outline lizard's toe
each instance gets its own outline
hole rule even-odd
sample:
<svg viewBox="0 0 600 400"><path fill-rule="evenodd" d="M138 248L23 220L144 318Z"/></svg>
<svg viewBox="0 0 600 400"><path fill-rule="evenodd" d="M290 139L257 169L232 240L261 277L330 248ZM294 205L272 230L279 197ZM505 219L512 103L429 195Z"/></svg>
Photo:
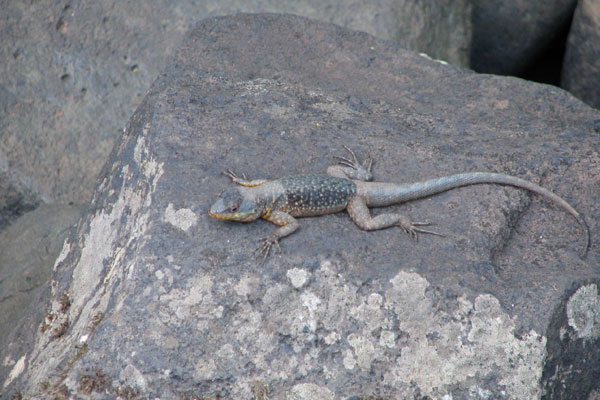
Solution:
<svg viewBox="0 0 600 400"><path fill-rule="evenodd" d="M418 228L418 227L429 226L433 225L432 223L426 222L412 222L412 228L414 232L424 234L429 234L438 236L443 237L445 237L445 235L432 231Z"/></svg>
<svg viewBox="0 0 600 400"><path fill-rule="evenodd" d="M272 235L260 239L260 245L255 251L257 258L262 258L264 261L268 258L270 251L273 245L276 245L278 251L281 251L278 238Z"/></svg>
<svg viewBox="0 0 600 400"><path fill-rule="evenodd" d="M438 236L445 237L445 235L432 231L421 229L418 227L429 226L433 223L425 222L411 222L409 218L404 216L400 216L400 218L397 224L402 230L408 234L414 240L418 240L418 234L429 234Z"/></svg>

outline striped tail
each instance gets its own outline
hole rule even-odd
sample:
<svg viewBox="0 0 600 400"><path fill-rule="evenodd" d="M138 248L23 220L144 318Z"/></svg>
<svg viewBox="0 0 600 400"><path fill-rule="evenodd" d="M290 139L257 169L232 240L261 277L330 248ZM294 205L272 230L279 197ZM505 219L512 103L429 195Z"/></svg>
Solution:
<svg viewBox="0 0 600 400"><path fill-rule="evenodd" d="M563 199L556 194L536 184L520 178L504 174L483 172L472 172L453 175L410 184L397 184L373 182L369 182L366 195L367 205L373 207L381 207L426 197L460 187L478 184L500 184L525 189L538 194L552 201L574 216L583 229L585 242L581 257L585 257L590 241L589 229L582 215Z"/></svg>

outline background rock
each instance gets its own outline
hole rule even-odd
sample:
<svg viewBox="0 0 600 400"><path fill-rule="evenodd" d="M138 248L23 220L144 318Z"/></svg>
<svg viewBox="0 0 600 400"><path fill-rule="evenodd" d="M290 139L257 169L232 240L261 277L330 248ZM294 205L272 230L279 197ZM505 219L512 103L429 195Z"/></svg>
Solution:
<svg viewBox="0 0 600 400"><path fill-rule="evenodd" d="M569 36L563 67L563 72L561 82L561 86L595 108L600 108L600 3L586 0L582 0L578 2Z"/></svg>
<svg viewBox="0 0 600 400"><path fill-rule="evenodd" d="M143 9L130 3L62 1L56 2L45 1L30 3L12 1L4 5L0 25L3 34L1 50L2 68L2 91L11 100L3 103L3 133L0 140L0 149L4 151L14 170L30 179L32 190L47 202L82 203L89 201L96 177L125 123L143 96L146 89L164 64L164 53L169 51L188 26L178 24L174 13L178 10L146 6L138 18L134 14ZM166 16L168 23L160 23Z"/></svg>
<svg viewBox="0 0 600 400"><path fill-rule="evenodd" d="M263 386L272 398L297 398L308 393L325 398L382 397L533 398L560 390L597 390L598 357L587 350L598 346L597 319L589 311L597 298L598 272L597 233L600 214L596 196L600 189L598 137L600 114L559 89L515 79L480 75L438 63L361 33L292 16L246 15L204 21L193 29L137 110L104 169L86 219L66 243L58 260L49 319L9 389L48 398L56 395L111 397L124 393L141 396L250 398ZM322 172L345 144L376 159L375 176L380 181L414 181L455 172L489 170L512 173L538 182L562 195L586 215L594 240L587 260L577 258L582 231L565 212L520 190L490 185L464 188L400 207L416 220L432 220L447 237L424 237L416 244L397 231L362 232L343 214L302 220L302 230L282 242L282 251L262 266L251 255L258 238L274 230L269 223L238 224L212 220L205 213L216 194L230 183L220 172L228 167L253 177L276 177L286 173ZM587 367L562 375L555 365L569 366L574 357Z"/></svg>
<svg viewBox="0 0 600 400"><path fill-rule="evenodd" d="M185 0L170 2L158 0L137 4L109 1L87 2L62 0L57 3L45 0L32 3L6 2L0 21L0 66L0 146L11 166L11 171L34 197L48 203L86 203L90 198L96 177L128 119L186 30L195 22L203 18L239 12L270 12L293 13L363 31L463 67L471 66L482 73L520 74L545 50L553 39L566 29L576 0L549 0L542 2L475 2L473 17L469 0L443 1L386 0L368 4L357 1L321 1L311 0L288 2L261 0L250 2L237 0L196 2ZM566 85L582 98L580 87L590 87L589 93L598 93L596 80L591 79L585 84L577 84L565 77ZM29 210L40 202L26 200L23 209ZM569 76L586 76L575 69Z"/></svg>
<svg viewBox="0 0 600 400"><path fill-rule="evenodd" d="M404 45L453 62L467 64L470 30L467 0L446 1L433 8L433 2L397 1L389 0L368 4L358 1L342 1L326 2L312 0L284 2L278 1L221 1L195 2L187 0L174 2L157 0L140 3L105 1L46 1L30 3L8 1L0 18L1 41L0 52L0 103L3 122L0 150L4 151L14 170L30 179L33 192L48 201L84 203L90 199L96 177L124 126L153 80L163 68L167 58L188 28L200 19L237 12L273 12L296 13L368 32L383 38L399 40Z"/></svg>
<svg viewBox="0 0 600 400"><path fill-rule="evenodd" d="M29 187L25 178L17 173L10 167L10 163L8 159L2 151L0 151L0 233L13 221L25 213L34 209L40 204L41 200Z"/></svg>
<svg viewBox="0 0 600 400"><path fill-rule="evenodd" d="M473 5L473 28L471 60L471 68L479 72L507 75L520 75L524 73L553 45L557 38L566 35L577 0L548 0L534 1L502 0L488 1L474 0Z"/></svg>
<svg viewBox="0 0 600 400"><path fill-rule="evenodd" d="M467 66L470 59L476 68L486 72L523 73L565 32L575 1L560 0L529 4L476 2L471 30L470 1L383 1L366 5L361 2L280 2L264 0L251 2L229 1L195 3L190 1L129 3L105 1L89 3L68 1L5 2L0 20L0 133L0 230L34 223L31 219L17 220L44 203L68 204L88 202L96 185L96 177L114 144L120 142L123 127L187 29L198 19L243 11L249 12L264 11L295 13L363 31L457 65ZM594 40L596 23L592 3L582 0L578 8L564 65L562 85L590 104L597 107L598 79L594 69ZM14 318L2 325L18 326L28 337L11 335L9 355L0 366L0 382L27 350L45 307L37 307L18 323ZM437 117L418 101L401 126L435 132L448 124ZM62 222L41 216L45 211L27 218L40 218L36 229L55 232L54 243L61 243L66 231L54 228L69 225L71 216L66 213ZM263 82L252 79L261 69L231 61L236 79L271 88L270 78ZM0 283L13 285L44 272L32 275L28 262L10 264L10 277ZM21 261L41 250L36 239L26 245L10 247L5 251ZM372 85L354 84L358 88L347 102L351 110L365 111L363 93L371 93ZM579 338L564 344L561 336L551 365L560 366L569 358L562 349L572 345L579 352ZM565 378L565 388L573 387L580 377L549 374L544 386ZM536 112L553 114L556 100L549 91ZM327 79L337 82L346 78L317 71L315 77L329 94ZM533 168L528 158L507 156L516 165L525 162L535 177L544 167ZM512 123L498 122L514 135L521 135L522 120ZM521 307L530 307L517 295L506 294L502 304L517 299ZM348 110L327 104L332 115L341 118ZM313 393L315 386L295 386L291 393ZM42 259L47 274L50 270L55 250ZM594 132L600 131L598 119L582 123ZM489 109L506 110L511 104L503 99ZM552 165L565 161L554 153L542 153L551 155ZM339 143L332 141L322 145L322 149L339 148ZM497 90L515 90L501 79ZM4 236L4 243L17 243L18 236ZM452 97L455 93L434 88L436 93ZM44 291L33 301L44 305ZM305 128L302 132L311 137L319 132ZM243 159L243 164L255 169L260 166ZM13 299L7 293L4 285L0 298ZM375 132L374 128L364 126L365 135ZM405 159L414 156L413 151L399 155ZM503 233L494 242L502 248ZM322 52L318 56L327 61L330 53ZM558 102L566 106L571 101L561 97ZM534 315L538 310L533 306L525 314ZM554 120L549 126L569 126ZM304 161L297 158L295 167L301 168ZM541 126L534 124L526 127L527 132ZM511 170L506 159L501 159L505 169ZM537 328L542 330L547 319L543 318ZM18 235L17 227L4 233ZM464 125L456 124L454 128L464 131ZM288 72L284 63L276 68ZM589 185L593 190L596 181L590 179ZM348 74L360 82L362 76ZM319 162L328 163L322 153ZM300 100L315 101L307 95ZM471 33L475 50L471 53ZM61 210L53 218L62 217ZM216 56L211 62L221 62ZM311 81L303 74L303 81Z"/></svg>
<svg viewBox="0 0 600 400"><path fill-rule="evenodd" d="M21 357L31 350L31 345L46 310L46 302L50 293L49 285L53 264L61 249L67 233L81 216L81 208L76 206L40 205L37 209L24 215L7 229L0 234L0 377L6 377Z"/></svg>

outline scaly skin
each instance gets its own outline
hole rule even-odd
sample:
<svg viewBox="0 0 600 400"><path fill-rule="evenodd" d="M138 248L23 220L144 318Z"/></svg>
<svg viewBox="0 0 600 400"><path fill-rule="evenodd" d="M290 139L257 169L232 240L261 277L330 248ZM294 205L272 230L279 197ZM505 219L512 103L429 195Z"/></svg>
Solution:
<svg viewBox="0 0 600 400"><path fill-rule="evenodd" d="M383 207L429 196L455 188L477 184L497 184L513 186L534 192L556 203L574 216L583 229L585 242L581 257L585 257L589 244L589 230L582 216L562 198L550 191L534 183L512 176L498 173L478 172L458 174L411 184L401 184L377 182L368 182L372 179L370 161L367 168L362 167L353 152L346 147L353 159L338 157L340 164L328 167L326 175L295 175L275 180L257 179L251 180L238 176L228 169L226 173L238 187L224 191L210 208L209 215L218 219L248 222L261 218L280 226L272 234L262 239L262 244L258 250L265 259L273 245L279 246L279 240L295 232L300 227L296 217L305 217L329 214L347 210L353 221L363 230L378 230L397 225L414 238L420 233L442 235L419 228L430 224L426 223L411 222L408 217L397 214L386 213L371 217L368 207Z"/></svg>

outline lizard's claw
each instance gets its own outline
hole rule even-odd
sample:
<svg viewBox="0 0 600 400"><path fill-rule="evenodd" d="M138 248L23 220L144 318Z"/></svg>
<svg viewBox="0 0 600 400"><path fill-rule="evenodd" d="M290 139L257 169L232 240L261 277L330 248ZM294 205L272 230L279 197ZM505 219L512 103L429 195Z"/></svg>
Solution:
<svg viewBox="0 0 600 400"><path fill-rule="evenodd" d="M357 158L355 154L348 146L344 145L342 146L352 155L354 162L358 164L358 162Z"/></svg>
<svg viewBox="0 0 600 400"><path fill-rule="evenodd" d="M371 173L371 169L373 161L373 160L374 159L370 158L367 160L369 161L368 166L366 169L369 173Z"/></svg>
<svg viewBox="0 0 600 400"><path fill-rule="evenodd" d="M400 221L396 224L412 238L410 239L418 240L418 233L425 234L429 234L438 236L445 237L445 235L432 231L421 229L417 227L433 225L431 223L425 222L411 222L407 217L402 217Z"/></svg>
<svg viewBox="0 0 600 400"><path fill-rule="evenodd" d="M277 245L276 246L279 252L281 250L278 237L275 235L270 235L260 239L260 246L256 249L255 253L258 258L262 258L264 261L268 258L270 251L273 245Z"/></svg>
<svg viewBox="0 0 600 400"><path fill-rule="evenodd" d="M223 171L223 174L227 176L233 180L237 179L238 178L237 174L230 169L225 170L227 171Z"/></svg>
<svg viewBox="0 0 600 400"><path fill-rule="evenodd" d="M241 177L239 176L234 172L230 169L227 169L227 170L222 173L230 178L231 178L234 183L239 183L247 181L245 174L242 174Z"/></svg>
<svg viewBox="0 0 600 400"><path fill-rule="evenodd" d="M343 166L348 167L357 172L357 176L352 178L368 181L372 179L371 170L372 165L373 161L370 157L368 160L368 164L367 168L363 167L357 158L354 152L348 147L344 145L344 148L351 154L352 158L348 158L340 156L333 156L338 160L338 164Z"/></svg>
<svg viewBox="0 0 600 400"><path fill-rule="evenodd" d="M362 167L357 158L355 154L350 148L345 145L343 147L351 154L352 158L353 159L349 159L345 157L339 156L335 156L333 157L339 160L339 164L352 168L356 170L360 169Z"/></svg>

